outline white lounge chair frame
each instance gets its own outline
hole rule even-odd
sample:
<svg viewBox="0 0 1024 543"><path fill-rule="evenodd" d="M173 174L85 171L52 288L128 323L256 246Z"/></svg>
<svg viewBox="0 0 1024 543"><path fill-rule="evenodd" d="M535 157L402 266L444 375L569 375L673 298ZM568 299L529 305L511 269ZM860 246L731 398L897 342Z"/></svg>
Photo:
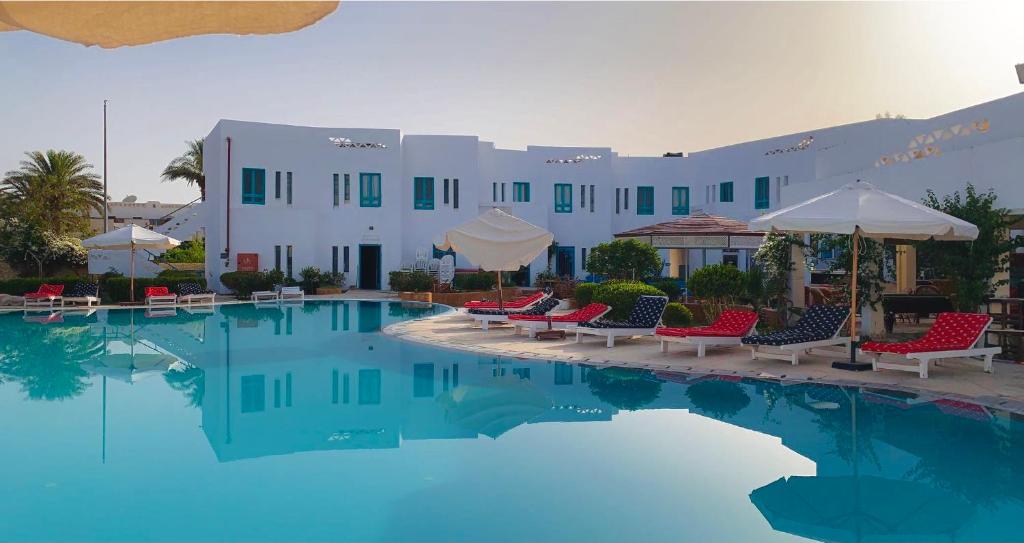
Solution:
<svg viewBox="0 0 1024 543"><path fill-rule="evenodd" d="M525 306L521 307L503 309L509 313L520 313L529 309L551 296L549 293L544 293L543 296ZM458 310L464 316L478 320L476 317L485 316L476 314L470 313L470 309L477 309L496 310L498 307L476 308L467 308L463 307ZM494 320L495 323L500 321Z"/></svg>
<svg viewBox="0 0 1024 543"><path fill-rule="evenodd" d="M940 351L908 353L904 356L906 360L912 360L917 362L909 364L881 361L881 354L887 354L900 355L893 353L883 353L867 352L857 349L860 353L871 358L873 370L887 369L900 371L917 372L920 378L924 379L928 377L929 367L930 362L934 360L953 358L964 358L983 357L982 362L983 370L987 373L994 373L993 356L1002 352L1001 347L978 347L984 338L991 323L991 319L971 344L971 348L960 350Z"/></svg>
<svg viewBox="0 0 1024 543"><path fill-rule="evenodd" d="M529 338L535 338L537 331L549 329L549 324L546 320L509 320L514 326L514 334L519 335L525 329ZM578 322L568 322L552 321L550 324L550 329L568 329L574 326L579 326ZM609 306L605 311L593 318L590 322L599 319L612 310Z"/></svg>
<svg viewBox="0 0 1024 543"><path fill-rule="evenodd" d="M177 296L172 294L167 295L147 296L145 300L147 306L151 307L158 306L174 306L177 302Z"/></svg>
<svg viewBox="0 0 1024 543"><path fill-rule="evenodd" d="M63 298L62 302L62 308L65 304L74 303L84 303L87 307L91 307L94 303L99 306L100 299L96 296L84 296L80 297L67 297Z"/></svg>
<svg viewBox="0 0 1024 543"><path fill-rule="evenodd" d="M64 298L61 296L50 296L43 298L38 297L34 298L24 297L24 307L27 308L31 307L42 308L52 308L56 305L60 307L64 307Z"/></svg>
<svg viewBox="0 0 1024 543"><path fill-rule="evenodd" d="M474 314L469 314L474 320L480 323L481 329L485 332L489 330L490 323L507 323L509 320L507 315Z"/></svg>
<svg viewBox="0 0 1024 543"><path fill-rule="evenodd" d="M656 328L600 328L580 327L578 324L566 329L577 333L575 343L582 343L582 335L590 335L606 337L606 347L610 348L614 347L616 338L633 338L645 336L654 336Z"/></svg>
<svg viewBox="0 0 1024 543"><path fill-rule="evenodd" d="M292 300L304 301L304 292L299 286L286 286L281 288L279 295L279 299L283 301Z"/></svg>
<svg viewBox="0 0 1024 543"><path fill-rule="evenodd" d="M849 319L849 314L847 316L838 327L833 337L829 339L816 341L799 343L777 346L770 346L785 352L779 353L759 350L760 347L769 347L765 345L751 345L751 359L772 359L788 361L794 366L799 365L799 357L800 353L809 354L812 349L824 347L844 346L848 355L851 343L851 337L841 337L840 334L844 329Z"/></svg>
<svg viewBox="0 0 1024 543"><path fill-rule="evenodd" d="M707 346L733 346L741 344L741 339L753 333L756 328L757 321L756 319L749 329L741 336L702 336L698 335L682 336L668 336L656 335L661 340L660 349L662 353L669 353L669 343L677 343L685 345L696 346L698 359L705 356Z"/></svg>
<svg viewBox="0 0 1024 543"><path fill-rule="evenodd" d="M251 300L256 303L271 301L277 301L279 298L279 293L275 291L255 291L251 293Z"/></svg>
<svg viewBox="0 0 1024 543"><path fill-rule="evenodd" d="M187 305L197 304L198 305L209 305L215 303L215 293L204 293L188 295L178 296L178 302L179 304L183 303Z"/></svg>

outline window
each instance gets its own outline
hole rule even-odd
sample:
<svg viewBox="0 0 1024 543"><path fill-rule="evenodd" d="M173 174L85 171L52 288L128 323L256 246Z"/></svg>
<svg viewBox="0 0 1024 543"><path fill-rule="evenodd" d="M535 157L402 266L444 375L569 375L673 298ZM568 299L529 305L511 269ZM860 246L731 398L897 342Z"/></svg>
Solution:
<svg viewBox="0 0 1024 543"><path fill-rule="evenodd" d="M265 205L265 170L252 168L243 168L242 173L242 204Z"/></svg>
<svg viewBox="0 0 1024 543"><path fill-rule="evenodd" d="M554 186L554 198L555 200L554 209L556 213L572 213L572 187L570 184L562 183L556 183Z"/></svg>
<svg viewBox="0 0 1024 543"><path fill-rule="evenodd" d="M654 188L651 186L642 186L637 188L637 215L654 215Z"/></svg>
<svg viewBox="0 0 1024 543"><path fill-rule="evenodd" d="M459 209L459 180L455 177L452 182L453 182L453 192L452 196L453 196L452 204L454 209Z"/></svg>
<svg viewBox="0 0 1024 543"><path fill-rule="evenodd" d="M581 193L580 191L581 199L580 197L581 205L581 209L586 209L587 205L586 204L586 185L580 185Z"/></svg>
<svg viewBox="0 0 1024 543"><path fill-rule="evenodd" d="M381 207L381 174L377 173L360 173L360 207Z"/></svg>
<svg viewBox="0 0 1024 543"><path fill-rule="evenodd" d="M513 202L530 202L530 184L527 182L513 182Z"/></svg>
<svg viewBox="0 0 1024 543"><path fill-rule="evenodd" d="M587 248L582 248L581 251L581 257L582 267L585 271L586 270L587 264Z"/></svg>
<svg viewBox="0 0 1024 543"><path fill-rule="evenodd" d="M286 248L286 277L291 278L293 277L293 246L289 244Z"/></svg>
<svg viewBox="0 0 1024 543"><path fill-rule="evenodd" d="M672 215L689 215L689 187L672 187Z"/></svg>
<svg viewBox="0 0 1024 543"><path fill-rule="evenodd" d="M339 371L333 368L331 376L331 404L339 404Z"/></svg>
<svg viewBox="0 0 1024 543"><path fill-rule="evenodd" d="M729 181L727 182L722 182L719 186L719 201L724 203L727 202L734 202L733 182Z"/></svg>
<svg viewBox="0 0 1024 543"><path fill-rule="evenodd" d="M501 201L504 202L506 201L506 183L502 181L501 186Z"/></svg>
<svg viewBox="0 0 1024 543"><path fill-rule="evenodd" d="M281 271L281 245L274 245L274 253L275 271Z"/></svg>
<svg viewBox="0 0 1024 543"><path fill-rule="evenodd" d="M286 172L286 203L291 206L292 203L292 172Z"/></svg>
<svg viewBox="0 0 1024 543"><path fill-rule="evenodd" d="M620 213L620 188L616 188L615 191L615 213L618 214Z"/></svg>
<svg viewBox="0 0 1024 543"><path fill-rule="evenodd" d="M595 202L594 203L595 197L595 185L590 185L590 212L592 213L594 212Z"/></svg>
<svg viewBox="0 0 1024 543"><path fill-rule="evenodd" d="M346 173L344 176L344 202L351 202L351 190L350 175Z"/></svg>
<svg viewBox="0 0 1024 543"><path fill-rule="evenodd" d="M623 208L626 210L630 209L629 208L629 189L628 187L623 189L623 195L624 197L623 202Z"/></svg>
<svg viewBox="0 0 1024 543"><path fill-rule="evenodd" d="M345 273L349 273L350 250L349 246L343 246L343 267L342 271Z"/></svg>
<svg viewBox="0 0 1024 543"><path fill-rule="evenodd" d="M241 413L260 412L265 411L265 377L262 375L251 375L247 376L242 376L240 381L241 389Z"/></svg>
<svg viewBox="0 0 1024 543"><path fill-rule="evenodd" d="M338 246L332 246L332 253L331 260L332 264L331 269L332 269L332 273L337 274L339 270L338 261L339 252L338 250Z"/></svg>
<svg viewBox="0 0 1024 543"><path fill-rule="evenodd" d="M448 178L443 179L443 204L448 206L449 202L449 187L450 183Z"/></svg>
<svg viewBox="0 0 1024 543"><path fill-rule="evenodd" d="M767 209L770 207L769 192L769 187L770 177L759 177L755 179L755 198L754 205L755 209Z"/></svg>
<svg viewBox="0 0 1024 543"><path fill-rule="evenodd" d="M781 196L782 180L781 176L776 176L775 181L774 192L774 196L776 202L781 201Z"/></svg>
<svg viewBox="0 0 1024 543"><path fill-rule="evenodd" d="M361 405L377 405L381 403L381 371L376 369L363 369L358 371L358 403Z"/></svg>
<svg viewBox="0 0 1024 543"><path fill-rule="evenodd" d="M423 364L413 364L413 398L434 397L434 364L430 363Z"/></svg>
<svg viewBox="0 0 1024 543"><path fill-rule="evenodd" d="M333 174L333 206L338 207L340 203L340 185L339 174Z"/></svg>
<svg viewBox="0 0 1024 543"><path fill-rule="evenodd" d="M276 170L275 175L275 199L281 199L281 172Z"/></svg>
<svg viewBox="0 0 1024 543"><path fill-rule="evenodd" d="M513 375L517 376L521 380L531 380L531 368L514 368L512 371Z"/></svg>
<svg viewBox="0 0 1024 543"><path fill-rule="evenodd" d="M414 209L421 210L434 210L434 177L416 177L414 180Z"/></svg>
<svg viewBox="0 0 1024 543"><path fill-rule="evenodd" d="M722 257L722 263L725 265L730 265L734 267L738 267L738 251L724 251Z"/></svg>
<svg viewBox="0 0 1024 543"><path fill-rule="evenodd" d="M498 201L497 192L497 182L492 182L492 202L496 202Z"/></svg>

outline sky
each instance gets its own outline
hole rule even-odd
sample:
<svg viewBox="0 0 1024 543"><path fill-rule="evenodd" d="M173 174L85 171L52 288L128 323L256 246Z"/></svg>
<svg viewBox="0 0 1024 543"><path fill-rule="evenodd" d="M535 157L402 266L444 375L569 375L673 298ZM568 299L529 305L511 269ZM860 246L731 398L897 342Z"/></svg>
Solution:
<svg viewBox="0 0 1024 543"><path fill-rule="evenodd" d="M1024 2L1008 3L416 3L343 1L337 11L317 24L297 32L272 36L202 36L114 50L89 48L25 32L0 32L0 172L16 168L26 151L59 148L80 152L102 173L102 101L108 98L108 158L110 195L116 201L131 193L143 200L187 203L199 192L180 183L160 183L160 171L184 149L185 140L205 137L220 118L315 126L398 128L406 134L474 134L503 148L521 149L529 145L608 146L624 155L656 156L669 151L694 151L778 135L870 119L885 110L915 118L929 117L1023 91L1013 66L1024 61Z"/></svg>

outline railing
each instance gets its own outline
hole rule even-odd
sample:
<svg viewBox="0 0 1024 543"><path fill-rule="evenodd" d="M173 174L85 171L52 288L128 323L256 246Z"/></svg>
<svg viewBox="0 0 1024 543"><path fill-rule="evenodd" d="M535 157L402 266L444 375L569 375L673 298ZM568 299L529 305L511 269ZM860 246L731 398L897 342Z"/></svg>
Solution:
<svg viewBox="0 0 1024 543"><path fill-rule="evenodd" d="M162 225L169 221L172 215L176 213L181 210L191 206L202 200L203 198L199 197L188 203L178 207L164 215L154 220L157 225Z"/></svg>

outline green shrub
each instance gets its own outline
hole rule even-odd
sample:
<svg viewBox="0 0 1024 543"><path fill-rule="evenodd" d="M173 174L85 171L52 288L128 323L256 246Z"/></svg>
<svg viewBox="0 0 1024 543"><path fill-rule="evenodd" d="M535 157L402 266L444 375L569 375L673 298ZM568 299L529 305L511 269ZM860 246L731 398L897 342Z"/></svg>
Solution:
<svg viewBox="0 0 1024 543"><path fill-rule="evenodd" d="M575 288L574 297L577 307L583 307L591 303L592 303L594 295L600 285L596 283L578 283Z"/></svg>
<svg viewBox="0 0 1024 543"><path fill-rule="evenodd" d="M625 240L619 239L611 242L602 243L591 249L587 260L584 264L586 270L592 274L608 276L614 279L648 279L656 276L662 271L663 261L657 249L652 246L633 239Z"/></svg>
<svg viewBox="0 0 1024 543"><path fill-rule="evenodd" d="M304 292L314 294L317 288L320 286L322 273L318 267L312 266L308 266L300 269L300 283Z"/></svg>
<svg viewBox="0 0 1024 543"><path fill-rule="evenodd" d="M206 282L204 278L191 275L186 277L179 276L178 279L170 280L166 277L146 278L136 278L134 283L135 301L144 301L146 287L155 286L166 286L172 293L177 291L180 282L196 282L206 289ZM111 276L103 279L100 286L100 295L104 303L115 303L126 302L130 300L130 290L131 278L122 276Z"/></svg>
<svg viewBox="0 0 1024 543"><path fill-rule="evenodd" d="M400 292L422 292L431 291L433 286L433 280L431 276L422 271L404 272L406 271L393 271L389 273L390 290Z"/></svg>
<svg viewBox="0 0 1024 543"><path fill-rule="evenodd" d="M688 281L688 286L695 296L701 299L704 305L705 315L709 322L713 322L727 306L734 305L744 294L746 290L746 283L744 274L734 266L726 264L716 264L702 267L693 272Z"/></svg>
<svg viewBox="0 0 1024 543"><path fill-rule="evenodd" d="M5 294L17 296L21 296L28 292L36 292L42 283L65 285L65 289L69 289L74 283L81 281L89 281L89 277L50 277L48 278L17 278L0 281L0 294Z"/></svg>
<svg viewBox="0 0 1024 543"><path fill-rule="evenodd" d="M221 283L234 292L237 296L245 298L250 296L253 291L272 290L275 284L282 284L283 280L283 274L278 271L246 272L236 271L234 272L226 272L220 276Z"/></svg>
<svg viewBox="0 0 1024 543"><path fill-rule="evenodd" d="M677 279L664 278L653 281L651 285L662 291L668 296L670 300L676 300L680 297L682 290Z"/></svg>
<svg viewBox="0 0 1024 543"><path fill-rule="evenodd" d="M466 274L457 274L454 279L453 285L457 290L470 291L481 291L490 290L494 288L496 284L496 276L494 272L478 272Z"/></svg>
<svg viewBox="0 0 1024 543"><path fill-rule="evenodd" d="M168 250L158 258L160 261L172 263L201 263L205 262L205 239L199 239L197 240L186 240L179 245Z"/></svg>
<svg viewBox="0 0 1024 543"><path fill-rule="evenodd" d="M610 281L600 285L596 290L593 297L593 301L611 306L611 310L605 317L614 320L623 320L628 318L638 298L643 295L658 296L665 296L664 292L650 285L637 281Z"/></svg>
<svg viewBox="0 0 1024 543"><path fill-rule="evenodd" d="M688 327L692 325L694 320L693 314L686 306L680 303L674 302L668 304L663 315L663 321L666 326L673 327Z"/></svg>

